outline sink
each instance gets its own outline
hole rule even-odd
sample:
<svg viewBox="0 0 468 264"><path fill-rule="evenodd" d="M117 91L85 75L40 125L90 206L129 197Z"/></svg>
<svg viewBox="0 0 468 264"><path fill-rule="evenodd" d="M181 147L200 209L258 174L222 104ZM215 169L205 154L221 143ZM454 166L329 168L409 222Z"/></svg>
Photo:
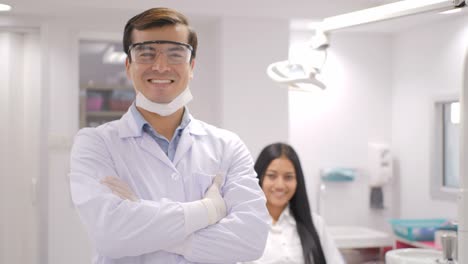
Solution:
<svg viewBox="0 0 468 264"><path fill-rule="evenodd" d="M344 226L328 226L328 230L331 236L342 255L345 260L345 263L353 264L362 263L384 263L382 262L375 262L377 259L382 260L382 248L392 247L393 243L391 236L385 232L362 226Z"/></svg>
<svg viewBox="0 0 468 264"><path fill-rule="evenodd" d="M406 249L399 249L388 251L385 256L386 264L429 264L433 263L436 264L438 259L442 259L442 252L437 250L416 248L408 248Z"/></svg>
<svg viewBox="0 0 468 264"><path fill-rule="evenodd" d="M391 236L386 233L380 231L365 227L359 226L329 226L328 230L331 236L334 240L338 248L341 249L354 248L352 249L361 248L366 248L391 247L393 242L392 241Z"/></svg>

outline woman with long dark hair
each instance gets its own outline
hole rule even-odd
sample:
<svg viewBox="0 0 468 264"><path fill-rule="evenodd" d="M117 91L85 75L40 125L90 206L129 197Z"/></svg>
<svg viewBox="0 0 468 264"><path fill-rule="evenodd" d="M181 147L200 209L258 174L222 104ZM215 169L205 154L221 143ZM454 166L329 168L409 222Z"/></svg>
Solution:
<svg viewBox="0 0 468 264"><path fill-rule="evenodd" d="M291 146L283 143L275 143L264 148L260 154L254 166L260 184L267 198L267 208L272 218L272 222L266 247L263 256L258 260L251 263L273 263L336 264L344 263L343 259L330 236L325 229L325 225L321 217L311 213L303 173L298 156Z"/></svg>

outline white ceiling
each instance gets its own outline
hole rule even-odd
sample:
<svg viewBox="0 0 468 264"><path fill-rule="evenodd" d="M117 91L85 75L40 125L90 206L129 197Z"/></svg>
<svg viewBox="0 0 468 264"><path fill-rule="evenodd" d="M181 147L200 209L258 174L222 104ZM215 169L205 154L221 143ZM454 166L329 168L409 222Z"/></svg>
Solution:
<svg viewBox="0 0 468 264"><path fill-rule="evenodd" d="M120 21L125 21L136 13L151 7L164 6L174 8L187 15L191 21L209 21L214 18L227 16L234 17L263 17L285 19L308 19L317 21L327 17L398 1L396 0L272 0L237 0L233 1L219 0L167 0L163 1L151 0L0 0L0 3L12 4L13 10L4 15L0 13L0 21L14 17L28 18L39 17L65 17L78 23L86 21L92 25L93 21L100 22L104 19L111 25L118 24L120 29ZM391 33L396 33L421 25L444 20L451 17L467 15L468 8L464 8L464 11L458 14L446 15L440 15L434 12L366 25L353 28L345 31L365 31Z"/></svg>
<svg viewBox="0 0 468 264"><path fill-rule="evenodd" d="M163 6L174 8L190 16L201 17L238 16L242 17L246 16L263 17L294 18L321 19L328 16L336 15L395 1L383 0L290 0L286 1L282 0L237 0L233 1L219 0L168 0L164 1L148 0L0 0L0 3L6 3L13 6L12 15L16 14L21 15L46 15L74 17L82 17L95 16L104 14L107 16L118 15L126 13L132 14L150 7Z"/></svg>

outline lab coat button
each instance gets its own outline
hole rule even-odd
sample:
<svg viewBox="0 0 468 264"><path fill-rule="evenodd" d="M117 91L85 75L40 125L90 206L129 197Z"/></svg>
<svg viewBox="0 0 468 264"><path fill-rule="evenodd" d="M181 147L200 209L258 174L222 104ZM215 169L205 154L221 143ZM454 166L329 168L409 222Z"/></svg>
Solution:
<svg viewBox="0 0 468 264"><path fill-rule="evenodd" d="M175 173L171 175L171 178L174 180L178 180L179 178L178 174L176 173Z"/></svg>

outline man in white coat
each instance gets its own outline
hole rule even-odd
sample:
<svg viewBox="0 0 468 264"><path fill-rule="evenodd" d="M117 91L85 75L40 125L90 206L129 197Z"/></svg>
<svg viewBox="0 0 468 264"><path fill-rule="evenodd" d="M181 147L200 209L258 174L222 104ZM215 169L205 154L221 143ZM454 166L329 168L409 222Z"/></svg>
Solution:
<svg viewBox="0 0 468 264"><path fill-rule="evenodd" d="M193 118L185 105L192 99L188 85L194 68L197 45L197 35L190 27L185 16L174 10L166 8L153 8L131 18L125 26L123 44L128 57L126 61L127 76L133 83L137 95L134 103L120 120L110 122L95 128L83 128L76 136L71 155L71 167L70 178L73 201L86 228L96 252L94 263L104 264L119 263L230 263L253 260L261 256L265 246L270 218L265 205L266 200L256 178L251 156L244 144L235 134L215 127Z"/></svg>

